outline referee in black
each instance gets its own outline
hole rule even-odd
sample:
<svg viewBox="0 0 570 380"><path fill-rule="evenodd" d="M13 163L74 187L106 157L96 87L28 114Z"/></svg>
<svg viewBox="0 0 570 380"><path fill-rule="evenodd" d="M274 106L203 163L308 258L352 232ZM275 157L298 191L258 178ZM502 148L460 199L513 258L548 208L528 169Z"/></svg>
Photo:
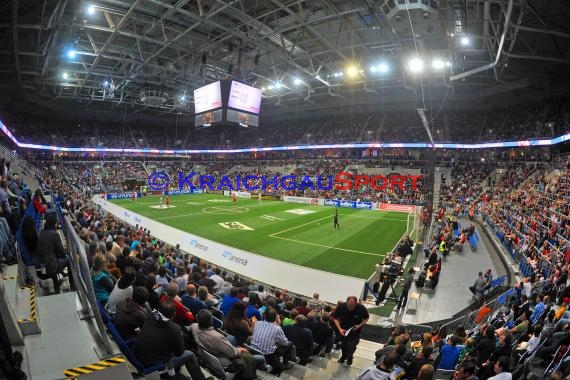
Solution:
<svg viewBox="0 0 570 380"><path fill-rule="evenodd" d="M338 210L339 209L335 210L335 214L333 220L335 230L336 228L340 229L340 227L338 221Z"/></svg>

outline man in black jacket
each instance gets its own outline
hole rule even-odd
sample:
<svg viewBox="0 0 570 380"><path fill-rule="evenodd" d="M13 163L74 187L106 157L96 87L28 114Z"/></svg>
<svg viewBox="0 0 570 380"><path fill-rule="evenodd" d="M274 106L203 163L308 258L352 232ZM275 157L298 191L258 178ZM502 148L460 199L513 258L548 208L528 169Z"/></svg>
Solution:
<svg viewBox="0 0 570 380"><path fill-rule="evenodd" d="M62 242L60 234L56 230L57 218L46 218L44 228L40 233L38 237L37 246L35 257L38 263L44 266L47 276L54 278L54 287L58 292L59 288L59 284L57 280L57 273L63 273L64 268L69 267L69 257L68 257ZM69 276L70 283L73 277ZM70 273L69 268L68 269L68 273Z"/></svg>
<svg viewBox="0 0 570 380"><path fill-rule="evenodd" d="M181 366L185 365L193 380L204 380L205 377L201 370L196 357L191 351L184 349L184 343L180 326L175 323L171 320L175 312L174 304L169 298L165 298L159 302L159 309L150 315L146 321L139 335L139 340L133 345L133 351L136 357L144 364L148 366L170 362L177 372Z"/></svg>
<svg viewBox="0 0 570 380"><path fill-rule="evenodd" d="M307 319L304 315L300 314L295 318L295 322L294 324L283 327L283 330L287 339L293 343L295 347L297 355L300 359L299 365L305 365L311 361L311 356L313 347L313 338L311 330L305 327Z"/></svg>
<svg viewBox="0 0 570 380"><path fill-rule="evenodd" d="M142 328L150 312L144 305L148 301L149 295L149 291L143 287L134 287L133 290L132 299L127 299L119 303L116 308L116 313L113 321L120 335L126 340L136 337L137 335L136 329Z"/></svg>
<svg viewBox="0 0 570 380"><path fill-rule="evenodd" d="M324 356L331 352L333 346L335 341L335 337L329 323L330 321L330 313L324 311L321 316L313 322L309 324L309 328L312 332L314 341L318 346L314 353Z"/></svg>

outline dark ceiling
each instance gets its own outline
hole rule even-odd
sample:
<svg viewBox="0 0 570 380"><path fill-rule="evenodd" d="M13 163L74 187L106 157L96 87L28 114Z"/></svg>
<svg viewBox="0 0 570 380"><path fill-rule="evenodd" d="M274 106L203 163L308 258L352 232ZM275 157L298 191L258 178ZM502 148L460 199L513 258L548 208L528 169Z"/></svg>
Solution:
<svg viewBox="0 0 570 380"><path fill-rule="evenodd" d="M353 1L337 0L235 0L5 0L0 5L0 75L2 98L28 105L41 104L49 108L100 111L123 113L124 109L141 114L193 113L192 93L195 88L219 79L231 78L264 89L264 109L276 111L322 109L328 106L407 102L425 103L426 92L437 101L472 101L512 92L529 98L547 96L568 84L570 68L570 0L357 0ZM404 66L411 56L420 56L425 60L422 76L410 73ZM438 58L447 65L437 70L431 68L432 60ZM386 63L389 72L379 73L380 63Z"/></svg>

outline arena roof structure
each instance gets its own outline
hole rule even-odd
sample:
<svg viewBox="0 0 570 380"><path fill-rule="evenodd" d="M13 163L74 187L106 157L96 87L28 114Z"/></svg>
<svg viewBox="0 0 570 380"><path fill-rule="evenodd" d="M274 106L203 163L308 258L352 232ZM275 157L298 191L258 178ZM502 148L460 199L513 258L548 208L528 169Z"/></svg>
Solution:
<svg viewBox="0 0 570 380"><path fill-rule="evenodd" d="M27 101L63 106L81 104L94 110L130 108L148 113L193 113L193 89L217 80L231 78L262 89L265 107L314 107L350 101L354 104L370 104L379 101L422 98L427 87L437 97L473 100L513 91L525 91L532 97L568 83L567 71L570 63L570 2L566 0L288 0L103 0L81 1L57 0L10 0L0 4L0 79L4 94L17 94Z"/></svg>

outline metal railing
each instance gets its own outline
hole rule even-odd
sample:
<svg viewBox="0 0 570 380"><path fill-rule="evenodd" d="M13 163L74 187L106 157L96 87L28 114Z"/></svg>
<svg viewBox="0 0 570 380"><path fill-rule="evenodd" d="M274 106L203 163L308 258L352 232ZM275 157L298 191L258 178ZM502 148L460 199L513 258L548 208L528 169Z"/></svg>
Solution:
<svg viewBox="0 0 570 380"><path fill-rule="evenodd" d="M69 217L63 217L61 221L69 255L72 275L81 307L80 312L80 318L86 318L93 317L95 321L95 331L101 347L103 356L112 355L114 351L100 313L92 282L88 263L84 245L76 234Z"/></svg>

